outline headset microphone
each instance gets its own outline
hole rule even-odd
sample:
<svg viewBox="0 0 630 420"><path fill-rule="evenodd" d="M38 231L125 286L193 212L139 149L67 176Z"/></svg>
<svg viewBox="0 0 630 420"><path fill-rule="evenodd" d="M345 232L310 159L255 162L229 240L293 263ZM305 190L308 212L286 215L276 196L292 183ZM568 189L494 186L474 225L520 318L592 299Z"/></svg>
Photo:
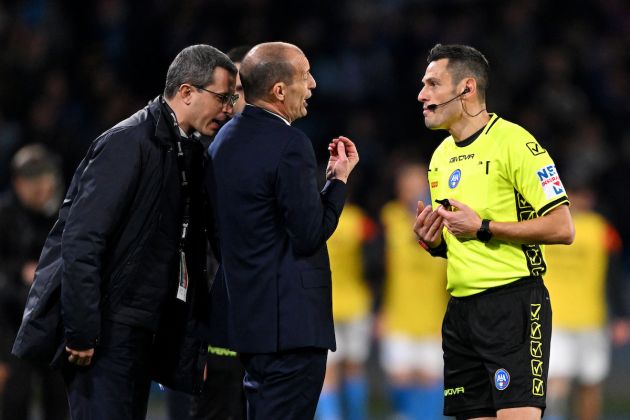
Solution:
<svg viewBox="0 0 630 420"><path fill-rule="evenodd" d="M470 92L470 91L469 87L467 87L458 95L445 102L438 104L431 104L426 107L429 111L434 111L438 108L442 106L446 105L457 99L463 95Z"/></svg>

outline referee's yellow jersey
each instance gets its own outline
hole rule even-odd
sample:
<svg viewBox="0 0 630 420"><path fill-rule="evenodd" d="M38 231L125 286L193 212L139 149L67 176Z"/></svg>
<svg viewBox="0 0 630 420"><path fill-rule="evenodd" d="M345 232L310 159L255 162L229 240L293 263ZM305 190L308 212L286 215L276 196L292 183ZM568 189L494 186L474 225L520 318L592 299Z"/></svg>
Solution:
<svg viewBox="0 0 630 420"><path fill-rule="evenodd" d="M457 144L450 135L436 149L431 160L428 176L434 208L438 206L434 199L453 198L471 207L481 218L501 222L522 221L542 216L559 205L568 204L568 199L554 163L546 150L522 127L491 114L491 119L482 130L470 139ZM484 243L476 239L458 239L444 230L443 234L448 247L447 288L451 295L458 297L473 295L489 288L500 286L530 275L541 276L547 270L541 245L521 245L494 239Z"/></svg>

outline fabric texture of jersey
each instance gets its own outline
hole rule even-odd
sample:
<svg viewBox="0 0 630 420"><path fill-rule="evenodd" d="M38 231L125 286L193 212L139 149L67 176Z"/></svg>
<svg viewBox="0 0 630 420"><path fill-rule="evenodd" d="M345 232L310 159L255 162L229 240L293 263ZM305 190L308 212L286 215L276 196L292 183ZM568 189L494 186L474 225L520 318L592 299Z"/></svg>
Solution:
<svg viewBox="0 0 630 420"><path fill-rule="evenodd" d="M383 308L384 326L388 334L401 334L413 337L433 336L439 337L442 320L448 299L445 287L445 276L446 272L445 261L440 258L433 258L418 245L412 229L415 209L408 209L398 202L389 202L384 207L380 216L385 232L385 251L386 265L385 294Z"/></svg>
<svg viewBox="0 0 630 420"><path fill-rule="evenodd" d="M362 317L369 312L371 301L370 292L364 278L362 254L362 245L369 233L371 223L359 207L348 204L344 209L334 233L327 242L332 275L333 314L335 322L346 321Z"/></svg>
<svg viewBox="0 0 630 420"><path fill-rule="evenodd" d="M568 204L568 199L553 161L546 150L522 127L491 114L491 119L474 141L456 143L451 135L445 139L434 152L428 174L432 199L453 198L471 207L481 218L499 222L515 222L541 217L561 204ZM468 296L493 287L504 285L526 276L542 276L546 270L542 245L523 245L492 239L487 244L475 239L458 239L445 229L443 233L448 249L448 291L454 296Z"/></svg>
<svg viewBox="0 0 630 420"><path fill-rule="evenodd" d="M546 252L546 259L550 265L545 279L554 308L554 327L558 327L573 330L580 330L604 327L606 321L606 286L608 262L608 255L612 252L618 251L620 244L619 234L607 222L603 217L594 212L581 212L573 215L576 236L574 242L569 246L556 245L548 246Z"/></svg>

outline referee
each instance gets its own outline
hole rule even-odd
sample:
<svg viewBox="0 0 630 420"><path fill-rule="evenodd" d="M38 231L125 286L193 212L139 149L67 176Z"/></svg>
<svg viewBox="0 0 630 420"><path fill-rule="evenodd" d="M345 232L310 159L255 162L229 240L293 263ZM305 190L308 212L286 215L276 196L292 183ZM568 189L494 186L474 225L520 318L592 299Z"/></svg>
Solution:
<svg viewBox="0 0 630 420"><path fill-rule="evenodd" d="M553 161L545 149L522 127L487 112L485 102L489 68L486 57L470 46L436 44L429 53L427 66L418 100L423 106L425 125L430 129L445 129L451 134L434 151L428 174L432 200L441 202L436 209L419 201L414 229L421 245L433 255L447 258L447 289L451 295L443 323L442 332L445 369L444 388L444 414L459 418L540 419L544 410L551 330L551 305L542 278L546 270L542 244L569 244L573 241L574 229L568 206L569 202Z"/></svg>

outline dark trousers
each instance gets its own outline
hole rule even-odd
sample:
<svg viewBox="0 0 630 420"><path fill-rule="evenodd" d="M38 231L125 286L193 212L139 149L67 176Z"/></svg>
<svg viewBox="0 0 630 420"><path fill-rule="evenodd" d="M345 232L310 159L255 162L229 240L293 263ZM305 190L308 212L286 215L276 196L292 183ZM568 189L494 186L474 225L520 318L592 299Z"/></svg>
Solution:
<svg viewBox="0 0 630 420"><path fill-rule="evenodd" d="M249 420L266 420L277 419L292 420L313 419L323 384L326 369L327 349L306 348L283 352L266 354L244 354L240 356L246 371L245 377L243 382L247 401L247 414Z"/></svg>
<svg viewBox="0 0 630 420"><path fill-rule="evenodd" d="M207 378L201 395L191 396L180 392L167 390L167 400L169 420L244 420L246 416L246 406L243 388L243 381L244 371L240 360L235 356L228 356L209 354L207 366Z"/></svg>
<svg viewBox="0 0 630 420"><path fill-rule="evenodd" d="M73 420L144 420L146 416L149 393L151 383L149 373L150 351L153 335L150 331L111 322L103 322L101 341L96 349L91 365L87 367L81 367L65 362L62 370L67 389L71 415Z"/></svg>
<svg viewBox="0 0 630 420"><path fill-rule="evenodd" d="M34 382L41 380L42 413L44 420L62 420L68 417L67 399L60 373L47 367L35 367L29 363L11 356L9 364L10 372L2 396L0 420L23 420L29 418L29 410L35 391Z"/></svg>

